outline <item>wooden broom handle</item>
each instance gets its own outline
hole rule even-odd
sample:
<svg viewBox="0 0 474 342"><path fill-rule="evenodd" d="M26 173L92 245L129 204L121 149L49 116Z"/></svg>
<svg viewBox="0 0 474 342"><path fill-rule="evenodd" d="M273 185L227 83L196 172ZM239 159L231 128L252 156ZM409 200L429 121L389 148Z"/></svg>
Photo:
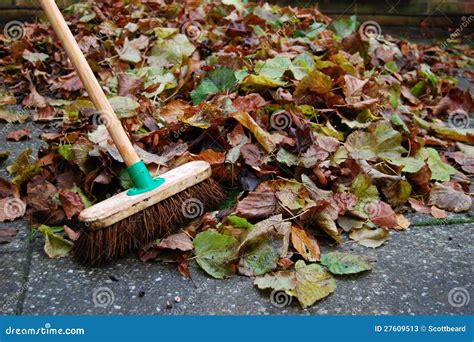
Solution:
<svg viewBox="0 0 474 342"><path fill-rule="evenodd" d="M131 166L140 160L131 143L126 133L104 93L89 65L64 19L54 0L40 0L41 6L48 18L56 34L59 38L68 56L100 115L100 119L105 125L124 161L127 166Z"/></svg>

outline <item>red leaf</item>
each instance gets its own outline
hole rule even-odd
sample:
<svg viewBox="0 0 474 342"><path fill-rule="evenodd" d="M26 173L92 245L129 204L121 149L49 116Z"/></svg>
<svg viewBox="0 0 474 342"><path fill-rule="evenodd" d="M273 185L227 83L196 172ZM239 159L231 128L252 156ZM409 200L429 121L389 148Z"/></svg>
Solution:
<svg viewBox="0 0 474 342"><path fill-rule="evenodd" d="M59 194L59 198L61 202L62 207L68 219L70 219L75 216L78 216L80 212L84 209L84 205L79 195L73 192L69 191L61 191Z"/></svg>
<svg viewBox="0 0 474 342"><path fill-rule="evenodd" d="M277 204L277 200L275 194L271 192L266 192L260 193L254 192L250 192L247 197L242 200L238 202L236 210L238 215L247 218L255 217L262 218L268 217L274 213Z"/></svg>
<svg viewBox="0 0 474 342"><path fill-rule="evenodd" d="M20 129L18 130L9 132L7 136L7 140L12 140L17 142L21 140L26 140L31 138L32 133L30 129Z"/></svg>
<svg viewBox="0 0 474 342"><path fill-rule="evenodd" d="M397 222L396 215L390 205L381 201L377 203L370 203L367 208L370 220L375 224L383 228L393 228L397 226Z"/></svg>

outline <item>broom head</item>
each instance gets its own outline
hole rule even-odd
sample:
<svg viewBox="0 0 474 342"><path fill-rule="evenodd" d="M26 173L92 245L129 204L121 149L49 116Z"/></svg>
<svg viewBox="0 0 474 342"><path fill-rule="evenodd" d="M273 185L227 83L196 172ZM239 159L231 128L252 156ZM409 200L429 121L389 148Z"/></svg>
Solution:
<svg viewBox="0 0 474 342"><path fill-rule="evenodd" d="M211 168L208 162L201 161L192 161L159 176L165 180L161 186L145 193L131 196L125 191L109 198L82 211L79 216L83 228L72 249L72 254L80 263L93 266L124 257L156 239L164 237L172 233L178 228L198 217L220 204L224 198L224 192L218 183L211 179Z"/></svg>

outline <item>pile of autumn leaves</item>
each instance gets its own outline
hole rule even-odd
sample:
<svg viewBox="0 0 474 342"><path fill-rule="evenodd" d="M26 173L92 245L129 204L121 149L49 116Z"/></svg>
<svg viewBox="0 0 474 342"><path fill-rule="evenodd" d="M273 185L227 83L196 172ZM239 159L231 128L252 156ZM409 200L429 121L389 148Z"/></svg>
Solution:
<svg viewBox="0 0 474 342"><path fill-rule="evenodd" d="M472 51L452 55L436 47L419 46L387 36L369 35L359 29L356 17L332 21L314 9L298 9L252 4L244 5L241 0L222 0L206 4L189 0L184 3L129 4L81 3L67 9L74 33L143 160L155 175L191 160L207 160L213 167L213 177L228 189L228 200L217 212L206 213L175 234L143 247L139 254L141 260L172 258L178 262L180 272L189 277L188 262L193 256L201 268L215 278L229 277L236 273L253 277L258 288L282 291L297 298L303 308L335 291L335 275L352 274L372 269L365 257L339 252L320 254L320 241L341 243L347 238L369 248L379 247L389 239L389 230L404 230L411 224L403 214L410 208L443 219L447 211L458 212L470 210L469 175L474 171L474 134L462 122L474 108L471 95L457 87L453 71L472 65ZM35 23L26 25L23 40L14 42L2 37L0 76L8 87L0 93L0 119L9 122L33 121L47 124L41 137L49 145L35 159L27 149L8 168L14 183L0 182L2 201L17 204L16 214L0 212L0 220L13 220L27 212L30 222L45 236L45 250L50 257L66 257L78 233L71 229L81 209L132 185L120 158L93 106L47 25ZM28 139L31 133L24 130L9 133L12 140ZM16 112L7 107L20 102L33 112Z"/></svg>

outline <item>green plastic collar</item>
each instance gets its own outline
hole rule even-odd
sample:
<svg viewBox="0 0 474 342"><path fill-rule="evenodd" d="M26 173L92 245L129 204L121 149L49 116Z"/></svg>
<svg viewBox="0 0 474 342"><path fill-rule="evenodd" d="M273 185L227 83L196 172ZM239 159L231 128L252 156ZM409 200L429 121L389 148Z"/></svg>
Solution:
<svg viewBox="0 0 474 342"><path fill-rule="evenodd" d="M130 196L141 194L152 190L162 185L165 181L165 179L159 177L154 179L151 176L146 166L142 160L130 166L127 170L133 182L134 187L128 190L127 194Z"/></svg>

